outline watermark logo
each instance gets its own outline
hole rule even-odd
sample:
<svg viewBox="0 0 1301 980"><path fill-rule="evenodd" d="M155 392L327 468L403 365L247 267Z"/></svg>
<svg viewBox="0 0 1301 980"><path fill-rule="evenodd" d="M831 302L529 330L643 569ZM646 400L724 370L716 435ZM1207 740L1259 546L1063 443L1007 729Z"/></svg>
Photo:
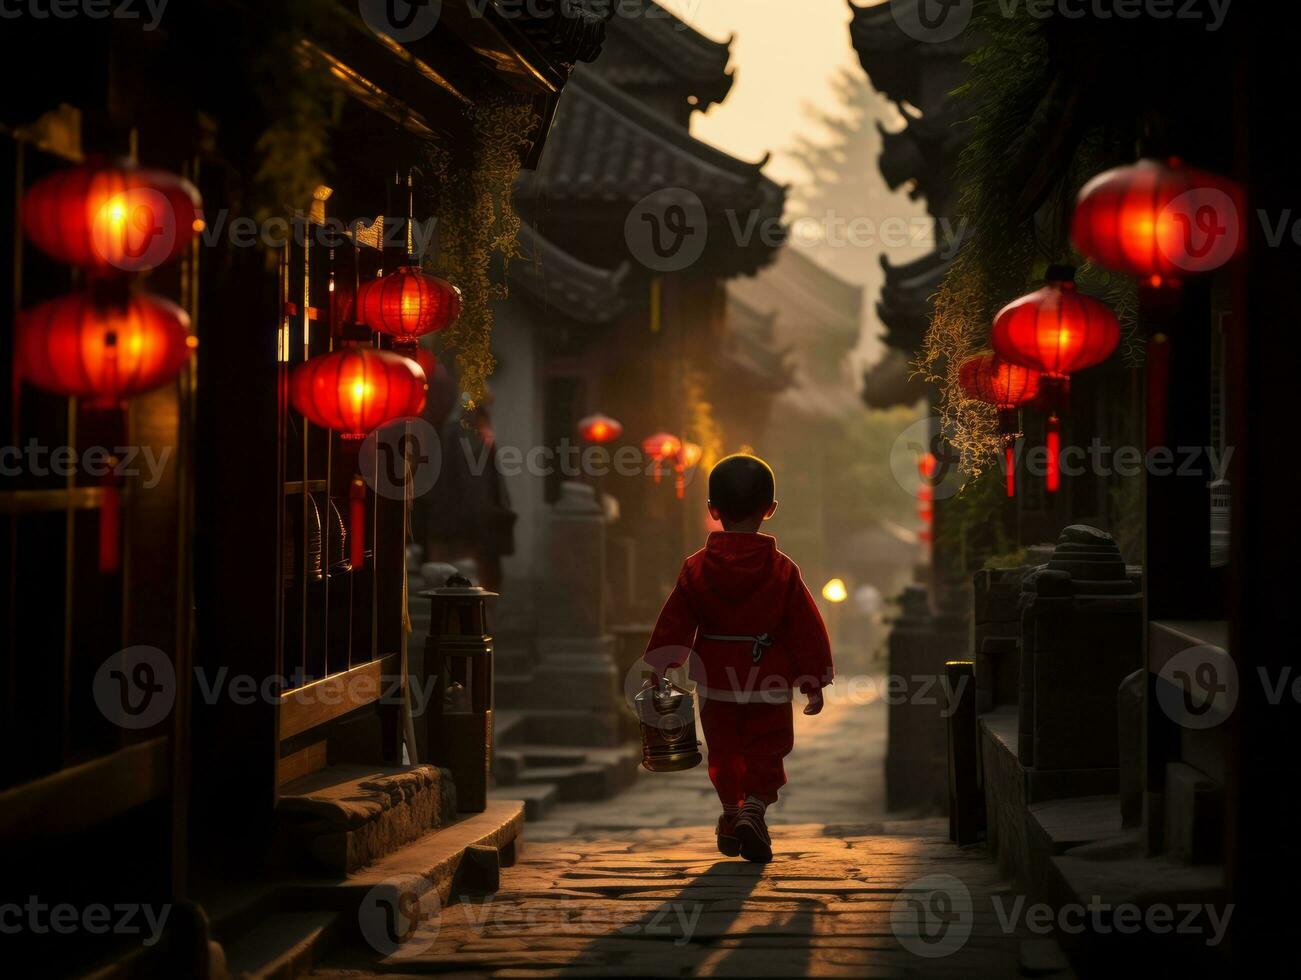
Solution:
<svg viewBox="0 0 1301 980"><path fill-rule="evenodd" d="M362 442L359 453L360 468L365 482L376 494L387 499L404 500L408 492L417 497L429 493L436 484L442 468L441 442L435 428L420 417L407 417L373 431Z"/></svg>
<svg viewBox="0 0 1301 980"><path fill-rule="evenodd" d="M0 19L16 19L25 16L35 20L57 19L62 20L84 17L94 20L109 19L142 20L143 31L155 31L160 25L169 0L4 0L0 5Z"/></svg>
<svg viewBox="0 0 1301 980"><path fill-rule="evenodd" d="M420 955L430 949L436 941L441 925L441 904L437 890L430 881L417 875L404 875L384 880L369 890L360 905L358 915L362 936L372 948L383 956L395 959L405 959Z"/></svg>
<svg viewBox="0 0 1301 980"><path fill-rule="evenodd" d="M909 3L894 2L890 5L891 13L899 29L915 40L930 43L941 43L954 39L965 30L971 21L975 0L915 0Z"/></svg>
<svg viewBox="0 0 1301 980"><path fill-rule="evenodd" d="M940 416L930 415L909 425L897 437L890 454L891 472L899 486L911 495L921 487L930 487L933 500L948 499L958 494L966 482L967 475L960 467L960 454L947 437Z"/></svg>
<svg viewBox="0 0 1301 980"><path fill-rule="evenodd" d="M364 22L375 33L385 35L400 43L408 43L419 40L429 35L437 25L441 14L442 0L359 0L359 11Z"/></svg>
<svg viewBox="0 0 1301 980"><path fill-rule="evenodd" d="M902 946L916 955L926 958L939 958L956 952L964 946L973 930L974 912L971 893L958 878L945 874L933 874L914 880L894 899L890 915L892 932Z"/></svg>
<svg viewBox="0 0 1301 980"><path fill-rule="evenodd" d="M132 646L112 655L99 667L93 682L93 696L99 709L106 719L124 729L135 730L151 728L165 719L175 703L177 684L172 662L162 650L151 646Z"/></svg>
<svg viewBox="0 0 1301 980"><path fill-rule="evenodd" d="M1219 268L1234 256L1242 239L1242 224L1237 205L1229 194L1217 187L1193 188L1177 196L1164 207L1158 219L1158 227L1166 231L1157 238L1166 260L1188 273L1201 273Z"/></svg>
<svg viewBox="0 0 1301 980"><path fill-rule="evenodd" d="M702 200L690 189L673 187L660 190L646 196L631 209L625 223L625 239L631 253L645 268L662 273L677 272L689 267L702 257L708 240L708 219Z"/></svg>
<svg viewBox="0 0 1301 980"><path fill-rule="evenodd" d="M1183 727L1195 730L1209 729L1220 725L1230 716L1236 705L1239 694L1239 680L1236 667L1231 658L1222 648L1209 645L1197 645L1184 650L1170 658L1159 670L1156 685L1157 700L1167 717Z"/></svg>
<svg viewBox="0 0 1301 980"><path fill-rule="evenodd" d="M171 202L161 193L148 187L128 188L116 194L102 205L91 228L92 247L104 261L123 271L138 272L156 268L168 259L177 241L177 216Z"/></svg>

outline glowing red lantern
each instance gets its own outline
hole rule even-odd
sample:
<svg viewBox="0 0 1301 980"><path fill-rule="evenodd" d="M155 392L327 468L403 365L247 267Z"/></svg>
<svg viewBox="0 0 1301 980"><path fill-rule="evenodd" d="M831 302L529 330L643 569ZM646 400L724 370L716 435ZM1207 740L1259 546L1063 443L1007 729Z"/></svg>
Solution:
<svg viewBox="0 0 1301 980"><path fill-rule="evenodd" d="M102 160L58 171L35 182L27 191L22 201L22 222L25 233L37 247L56 260L104 274L114 270L135 272L151 270L180 255L204 225L200 195L191 183L178 175L156 170L142 169L127 160Z"/></svg>
<svg viewBox="0 0 1301 980"><path fill-rule="evenodd" d="M340 432L345 439L360 440L373 430L397 419L417 414L424 399L427 383L423 370L415 361L396 353L363 346L346 348L312 358L294 368L290 383L290 397L295 408L314 424Z"/></svg>
<svg viewBox="0 0 1301 980"><path fill-rule="evenodd" d="M1008 304L997 315L991 336L993 348L1004 360L1040 371L1046 380L1063 380L1071 373L1101 363L1116 349L1120 338L1119 324L1113 311L1105 303L1077 292L1070 267L1049 268L1047 283L1041 288Z"/></svg>
<svg viewBox="0 0 1301 980"><path fill-rule="evenodd" d="M128 297L124 305L98 301L84 294L73 294L40 304L20 314L15 344L20 375L34 386L53 393L83 398L91 408L114 408L125 399L158 387L176 378L196 342L189 334L189 316L179 307L164 299L143 293Z"/></svg>
<svg viewBox="0 0 1301 980"><path fill-rule="evenodd" d="M1039 371L1003 360L993 353L981 353L968 358L959 366L959 383L969 397L995 406L999 414L999 432L1003 437L1007 496L1012 497L1015 493L1015 437L1019 429L1019 407L1038 396L1040 385Z"/></svg>
<svg viewBox="0 0 1301 980"><path fill-rule="evenodd" d="M427 386L426 376L417 361L403 355L366 346L345 348L313 358L295 367L290 379L290 398L295 408L314 424L340 432L343 438L354 445L373 430L403 417L418 415L423 408ZM363 568L365 560L365 487L359 476L353 478L350 488L350 523L351 559L354 569Z"/></svg>
<svg viewBox="0 0 1301 980"><path fill-rule="evenodd" d="M412 266L403 266L382 277L362 284L357 294L357 320L372 329L393 336L397 345L408 347L416 345L418 337L445 329L459 318L463 305L462 294L458 288L445 280L430 276Z"/></svg>
<svg viewBox="0 0 1301 980"><path fill-rule="evenodd" d="M197 342L189 333L189 316L172 302L146 294L130 295L120 302L100 300L87 295L75 294L52 300L22 312L18 318L15 342L16 365L19 376L34 387L56 394L83 399L90 409L117 409L126 398L158 388L175 379ZM116 472L104 477L99 526L99 568L104 573L118 568L120 503Z"/></svg>
<svg viewBox="0 0 1301 980"><path fill-rule="evenodd" d="M660 482L663 465L669 460L675 461L676 466L681 467L678 457L682 450L682 443L677 437L666 432L658 432L643 440L642 447L643 453L654 461L653 478L656 483ZM685 488L679 487L679 497Z"/></svg>
<svg viewBox="0 0 1301 980"><path fill-rule="evenodd" d="M578 429L580 436L584 441L595 444L603 444L611 442L617 439L622 435L623 427L619 421L601 413L597 413L579 420Z"/></svg>
<svg viewBox="0 0 1301 980"><path fill-rule="evenodd" d="M1243 247L1245 240L1245 196L1238 184L1214 174L1182 166L1177 159L1166 164L1146 158L1134 164L1109 170L1091 179L1079 192L1073 217L1071 235L1076 248L1091 261L1110 270L1141 277L1154 286L1177 282L1182 275L1212 271L1229 262Z"/></svg>

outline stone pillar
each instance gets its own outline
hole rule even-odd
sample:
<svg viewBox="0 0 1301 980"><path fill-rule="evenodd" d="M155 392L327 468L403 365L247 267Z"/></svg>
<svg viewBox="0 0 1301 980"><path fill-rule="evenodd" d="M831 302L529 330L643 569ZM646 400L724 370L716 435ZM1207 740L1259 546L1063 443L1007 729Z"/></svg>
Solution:
<svg viewBox="0 0 1301 980"><path fill-rule="evenodd" d="M605 518L591 486L570 482L561 486L561 498L547 515L542 573L538 586L538 667L534 681L545 694L551 723L534 735L541 741L573 745L619 745L619 714L629 709L622 702L622 681L614 659L614 640L605 627Z"/></svg>
<svg viewBox="0 0 1301 980"><path fill-rule="evenodd" d="M973 578L972 652L976 665L977 711L984 714L1000 705L1014 705L1018 699L1019 677L1020 621L1019 603L1022 579L1029 569L1026 565L1003 569L980 569Z"/></svg>
<svg viewBox="0 0 1301 980"><path fill-rule="evenodd" d="M1050 562L1025 576L1022 624L1021 702L1019 706L1021 762L1040 771L1063 771L1060 796L1117 792L1119 759L1117 690L1122 680L1142 665L1142 595L1137 576L1129 571L1110 533L1076 524L1063 529Z"/></svg>

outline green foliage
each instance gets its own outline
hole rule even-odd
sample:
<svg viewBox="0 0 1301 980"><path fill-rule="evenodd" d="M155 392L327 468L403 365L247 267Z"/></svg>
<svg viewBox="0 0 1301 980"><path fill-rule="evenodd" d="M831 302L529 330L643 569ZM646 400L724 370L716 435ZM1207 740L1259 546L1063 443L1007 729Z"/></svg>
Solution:
<svg viewBox="0 0 1301 980"><path fill-rule="evenodd" d="M1044 20L1030 16L1023 7L1010 17L997 0L980 0L974 17L986 43L970 58L970 81L954 94L970 106L970 138L960 156L957 175L961 190L959 217L967 235L936 298L935 313L917 363L921 372L941 389L940 411L948 436L961 455L961 468L979 477L999 450L994 413L987 405L966 398L957 382L959 363L985 346L994 316L1003 305L1032 288L1050 263L1082 264L1070 246L1068 224L1075 195L1086 180L1123 157L1114 129L1095 126L1074 130L1080 100L1088 97L1049 55ZM1136 335L1136 292L1132 281L1083 264L1076 275L1082 291L1097 295L1115 308L1125 331L1124 355L1132 363L1142 358L1141 342Z"/></svg>

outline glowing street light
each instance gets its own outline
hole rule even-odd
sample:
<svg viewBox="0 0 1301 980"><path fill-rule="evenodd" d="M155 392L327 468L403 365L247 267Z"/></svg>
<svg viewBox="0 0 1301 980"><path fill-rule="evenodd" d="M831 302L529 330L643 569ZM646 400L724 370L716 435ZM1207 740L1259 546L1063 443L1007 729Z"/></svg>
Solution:
<svg viewBox="0 0 1301 980"><path fill-rule="evenodd" d="M847 588L843 580L839 578L833 578L824 585L821 592L823 598L830 602L838 604L844 602L848 597L848 593Z"/></svg>

